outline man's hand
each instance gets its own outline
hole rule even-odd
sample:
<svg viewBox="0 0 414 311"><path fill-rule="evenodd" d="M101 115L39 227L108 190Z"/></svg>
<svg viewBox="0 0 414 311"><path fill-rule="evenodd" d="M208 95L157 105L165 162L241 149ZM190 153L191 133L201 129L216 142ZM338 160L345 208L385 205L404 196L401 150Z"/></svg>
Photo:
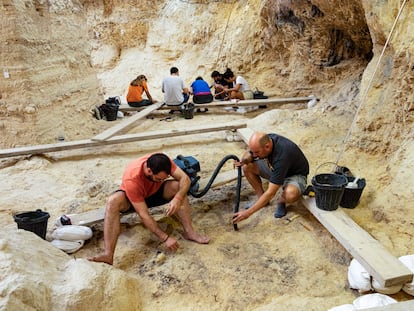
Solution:
<svg viewBox="0 0 414 311"><path fill-rule="evenodd" d="M234 160L234 167L238 167L251 163L253 161L253 157L251 156L250 152L246 152L239 161Z"/></svg>
<svg viewBox="0 0 414 311"><path fill-rule="evenodd" d="M179 246L178 242L172 237L170 235L164 243L165 245L170 251L175 252L178 250Z"/></svg>
<svg viewBox="0 0 414 311"><path fill-rule="evenodd" d="M248 211L249 210L244 210L246 211L240 211L234 214L233 217L232 222L233 220L233 224L239 223L241 221L246 219L251 216L250 215Z"/></svg>
<svg viewBox="0 0 414 311"><path fill-rule="evenodd" d="M166 212L165 212L167 216L170 216L176 213L181 206L182 202L181 200L180 200L176 197L174 197L169 203L166 209Z"/></svg>

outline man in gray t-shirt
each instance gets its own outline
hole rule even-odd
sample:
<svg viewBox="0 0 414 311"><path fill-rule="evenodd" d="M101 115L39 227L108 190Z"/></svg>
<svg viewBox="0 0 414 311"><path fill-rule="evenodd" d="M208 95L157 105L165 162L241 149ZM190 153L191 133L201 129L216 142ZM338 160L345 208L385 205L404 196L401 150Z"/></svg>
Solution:
<svg viewBox="0 0 414 311"><path fill-rule="evenodd" d="M258 196L258 200L246 210L234 214L233 222L237 223L249 217L254 213L268 204L282 187L282 192L280 196L277 200L277 205L274 214L275 218L281 218L287 214L286 203L293 203L297 201L305 191L307 183L307 176L309 173L309 163L302 151L296 144L287 138L276 134L268 134L260 132L255 132L251 137L249 141L249 150L245 153L240 161L235 163L236 166L242 166L244 174ZM268 188L264 192L261 177L269 181Z"/></svg>
<svg viewBox="0 0 414 311"><path fill-rule="evenodd" d="M173 66L170 70L170 76L164 78L162 82L162 91L164 94L164 101L167 106L179 106L184 103L188 101L189 97L189 90L185 87L184 82L180 76L179 78L179 69Z"/></svg>

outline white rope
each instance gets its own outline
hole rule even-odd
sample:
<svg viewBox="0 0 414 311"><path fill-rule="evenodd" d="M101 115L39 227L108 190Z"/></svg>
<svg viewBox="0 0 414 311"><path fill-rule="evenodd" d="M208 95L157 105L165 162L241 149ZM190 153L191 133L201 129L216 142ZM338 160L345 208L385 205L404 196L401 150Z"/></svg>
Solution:
<svg viewBox="0 0 414 311"><path fill-rule="evenodd" d="M352 129L355 125L356 123L357 117L372 85L373 81L379 67L379 65L385 52L386 47L387 47L393 33L396 25L399 19L404 7L407 0L404 0L403 4L402 4L396 17L393 24L387 39L385 43L373 73L366 89L359 104L353 120L346 136L344 139L341 151L339 153L335 162L337 164L342 156L346 146L347 141L348 142Z"/></svg>
<svg viewBox="0 0 414 311"><path fill-rule="evenodd" d="M219 58L220 58L221 53L223 46L226 33L228 28L229 22L232 12L234 8L234 3L235 5L236 1L237 0L233 1L231 9L228 17L227 20L225 28L223 32L223 36L222 39L218 53L215 63L215 66L217 66Z"/></svg>

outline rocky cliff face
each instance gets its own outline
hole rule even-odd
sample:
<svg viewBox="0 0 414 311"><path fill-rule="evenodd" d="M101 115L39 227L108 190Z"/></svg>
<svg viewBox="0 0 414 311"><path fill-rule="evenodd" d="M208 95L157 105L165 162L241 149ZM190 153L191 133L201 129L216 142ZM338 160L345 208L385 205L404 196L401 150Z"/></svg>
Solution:
<svg viewBox="0 0 414 311"><path fill-rule="evenodd" d="M266 90L267 94L282 97L316 94L322 98L334 98L343 83L359 83L360 76L372 54L372 44L362 5L359 1L351 1L334 7L326 1L104 1L4 1L2 8L4 26L1 35L5 44L1 51L3 70L8 72L9 78L3 78L1 109L3 138L2 147L40 143L53 142L60 132L69 140L91 137L95 130L88 110L108 96L125 94L129 82L139 73L146 73L157 97L161 100L160 81L172 65L179 66L182 75L189 84L198 74L208 78L212 70L224 71L227 66L249 79L252 85ZM27 128L33 129L29 135ZM6 138L11 134L13 139Z"/></svg>

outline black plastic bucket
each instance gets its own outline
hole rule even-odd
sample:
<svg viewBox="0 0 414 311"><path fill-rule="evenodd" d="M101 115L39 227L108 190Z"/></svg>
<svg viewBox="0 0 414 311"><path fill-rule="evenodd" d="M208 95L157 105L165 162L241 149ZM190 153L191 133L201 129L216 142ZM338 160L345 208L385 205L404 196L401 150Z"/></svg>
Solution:
<svg viewBox="0 0 414 311"><path fill-rule="evenodd" d="M358 204L364 188L366 184L366 180L364 178L357 180L357 188L351 188L345 187L344 192L342 198L340 202L340 206L344 208L355 208ZM355 179L355 177L347 177L347 181L352 183Z"/></svg>
<svg viewBox="0 0 414 311"><path fill-rule="evenodd" d="M17 224L18 228L35 233L35 234L44 239L46 238L46 235L48 219L50 217L49 213L42 211L39 209L35 211L26 212L14 215L14 219Z"/></svg>
<svg viewBox="0 0 414 311"><path fill-rule="evenodd" d="M331 211L337 209L341 201L342 197L345 187L348 182L346 177L342 175L336 174L317 174L312 179L312 184L315 194L315 198L317 207L323 210Z"/></svg>
<svg viewBox="0 0 414 311"><path fill-rule="evenodd" d="M106 103L104 108L105 112L106 120L109 121L113 121L117 120L117 116L119 108L119 107L117 104L113 103Z"/></svg>
<svg viewBox="0 0 414 311"><path fill-rule="evenodd" d="M194 116L194 104L190 103L186 104L185 103L182 107L182 112L184 116L185 119L192 119Z"/></svg>

